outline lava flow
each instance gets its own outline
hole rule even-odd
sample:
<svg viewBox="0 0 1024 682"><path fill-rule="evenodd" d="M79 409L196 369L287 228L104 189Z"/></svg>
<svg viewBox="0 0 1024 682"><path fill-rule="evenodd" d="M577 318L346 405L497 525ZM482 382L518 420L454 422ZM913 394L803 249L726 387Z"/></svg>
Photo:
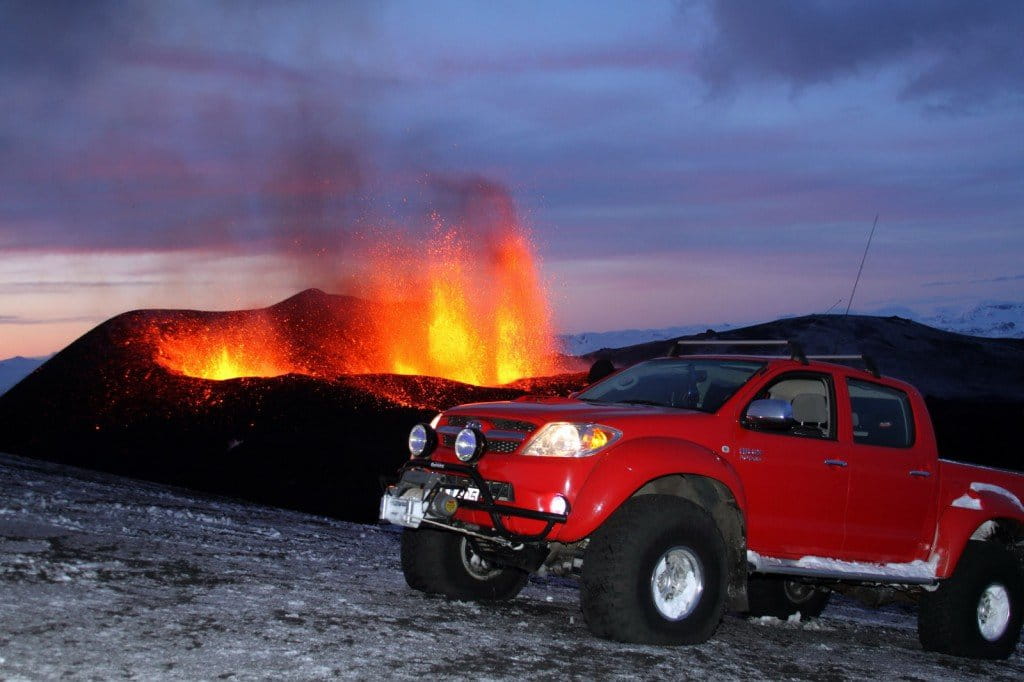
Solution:
<svg viewBox="0 0 1024 682"><path fill-rule="evenodd" d="M218 380L249 376L269 377L292 373L329 377L347 374L401 374L439 377L481 386L496 386L557 372L549 305L529 239L518 225L509 225L483 240L437 222L427 248L397 247L391 242L380 248L367 276L371 301L339 314L305 311L300 314L283 314L274 307L250 313L226 313L202 324L164 323L151 339L155 346L155 362L172 371L197 378Z"/></svg>
<svg viewBox="0 0 1024 682"><path fill-rule="evenodd" d="M285 344L267 320L260 316L246 315L244 320L213 322L204 326L184 325L169 331L150 330L156 337L156 362L167 369L189 376L214 380L223 380L241 377L272 377L292 373L307 373L305 369L290 361Z"/></svg>

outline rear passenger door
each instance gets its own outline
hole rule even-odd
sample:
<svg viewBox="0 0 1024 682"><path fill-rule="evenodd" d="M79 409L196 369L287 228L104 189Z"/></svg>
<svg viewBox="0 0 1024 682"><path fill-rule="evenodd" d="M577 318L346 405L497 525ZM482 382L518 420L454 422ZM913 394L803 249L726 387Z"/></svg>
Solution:
<svg viewBox="0 0 1024 682"><path fill-rule="evenodd" d="M908 562L926 555L932 539L934 489L936 484L935 459L925 448L915 448L916 425L909 397L899 389L848 377L845 382L853 441L849 448L850 488L844 554L852 558L876 562Z"/></svg>

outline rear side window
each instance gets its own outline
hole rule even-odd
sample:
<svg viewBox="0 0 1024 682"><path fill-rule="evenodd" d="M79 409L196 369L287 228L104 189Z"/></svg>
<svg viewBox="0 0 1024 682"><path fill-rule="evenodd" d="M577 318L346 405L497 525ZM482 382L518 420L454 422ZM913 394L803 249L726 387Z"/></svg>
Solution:
<svg viewBox="0 0 1024 682"><path fill-rule="evenodd" d="M855 443L869 445L902 448L910 447L914 441L913 419L908 396L901 391L869 382L848 379Z"/></svg>

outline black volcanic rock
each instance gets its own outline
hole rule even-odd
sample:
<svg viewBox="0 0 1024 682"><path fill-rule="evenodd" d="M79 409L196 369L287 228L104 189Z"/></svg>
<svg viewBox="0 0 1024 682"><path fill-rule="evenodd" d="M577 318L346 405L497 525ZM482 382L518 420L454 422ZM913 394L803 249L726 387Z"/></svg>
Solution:
<svg viewBox="0 0 1024 682"><path fill-rule="evenodd" d="M212 312L144 310L125 313L103 323L75 341L0 398L0 450L143 478L361 521L374 520L382 477L391 477L407 456L406 437L413 423L430 420L438 410L460 403L517 398L527 392L568 392L581 386L581 375L529 380L522 385L502 388L477 387L437 378L393 375L339 374L334 369L346 362L361 362L373 350L359 344L372 307L364 301L310 290L261 311ZM242 378L218 381L189 377L170 370L155 362L154 334L256 320L273 324L295 349L306 350L297 360L321 375L290 374L271 378Z"/></svg>

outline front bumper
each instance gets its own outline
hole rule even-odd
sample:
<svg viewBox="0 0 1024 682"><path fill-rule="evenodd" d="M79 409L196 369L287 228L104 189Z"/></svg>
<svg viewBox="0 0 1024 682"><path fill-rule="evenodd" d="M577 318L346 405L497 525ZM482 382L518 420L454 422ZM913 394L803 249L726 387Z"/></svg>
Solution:
<svg viewBox="0 0 1024 682"><path fill-rule="evenodd" d="M398 484L388 488L381 500L380 518L393 524L416 529L423 523L451 528L456 515L461 510L468 510L489 519L491 527L486 533L513 543L545 541L556 525L566 523L570 512L567 504L565 513L547 512L513 506L497 500L507 484L485 481L474 466L435 461L423 462L410 461L403 466ZM544 524L540 532L523 534L509 528L508 519L521 519Z"/></svg>

